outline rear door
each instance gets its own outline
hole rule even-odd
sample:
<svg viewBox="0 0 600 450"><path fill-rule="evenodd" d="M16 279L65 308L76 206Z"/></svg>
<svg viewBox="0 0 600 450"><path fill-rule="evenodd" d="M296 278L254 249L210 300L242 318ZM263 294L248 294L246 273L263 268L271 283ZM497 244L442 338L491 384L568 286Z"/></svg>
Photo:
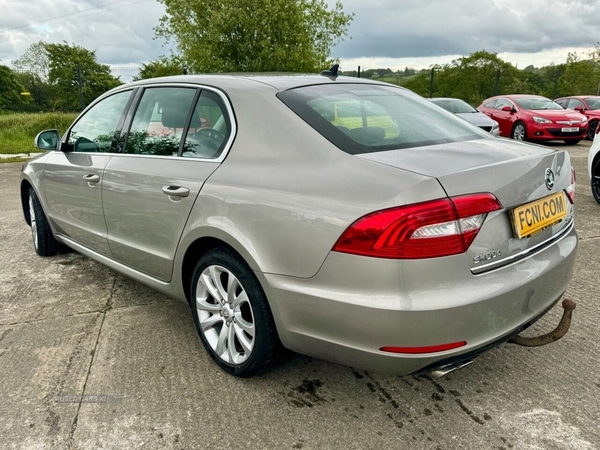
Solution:
<svg viewBox="0 0 600 450"><path fill-rule="evenodd" d="M103 170L112 157L117 147L116 136L123 122L123 116L132 95L132 90L127 90L108 96L91 107L79 118L66 135L66 141L61 144L61 151L52 152L44 166L43 182L47 205L47 213L54 226L57 233L70 239L81 245L104 255L110 255L107 239L107 230L103 215L101 192Z"/></svg>
<svg viewBox="0 0 600 450"><path fill-rule="evenodd" d="M119 262L163 281L170 281L173 261L180 237L196 198L205 181L221 163L234 137L233 115L225 96L217 91L191 86L165 85L145 88L129 124L124 151L114 156L105 168L103 190L104 216L108 230L108 241L114 258Z"/></svg>

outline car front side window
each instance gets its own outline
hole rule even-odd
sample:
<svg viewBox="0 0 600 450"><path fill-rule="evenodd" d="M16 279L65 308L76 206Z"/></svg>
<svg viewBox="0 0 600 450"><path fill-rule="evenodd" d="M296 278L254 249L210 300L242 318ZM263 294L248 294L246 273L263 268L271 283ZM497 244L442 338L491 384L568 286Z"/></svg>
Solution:
<svg viewBox="0 0 600 450"><path fill-rule="evenodd" d="M136 111L128 135L124 153L145 155L164 156L177 156L183 133L187 124L192 104L197 93L197 89L180 87L159 87L155 88L147 88L144 92Z"/></svg>
<svg viewBox="0 0 600 450"><path fill-rule="evenodd" d="M82 116L79 119L71 129L67 141L68 151L81 152L101 152L108 153L114 151L115 134L118 130L119 123L132 92L129 90L112 95L102 100L93 106Z"/></svg>

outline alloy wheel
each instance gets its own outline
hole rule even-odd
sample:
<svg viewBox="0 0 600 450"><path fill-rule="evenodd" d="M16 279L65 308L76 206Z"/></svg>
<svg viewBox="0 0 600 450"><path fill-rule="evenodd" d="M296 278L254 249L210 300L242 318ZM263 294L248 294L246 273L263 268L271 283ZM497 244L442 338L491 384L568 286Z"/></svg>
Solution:
<svg viewBox="0 0 600 450"><path fill-rule="evenodd" d="M241 364L247 360L253 351L255 340L256 330L253 310L246 291L240 282L233 273L224 267L217 265L210 265L203 270L198 280L196 292L196 310L201 331L210 347L219 358L228 364L237 365Z"/></svg>
<svg viewBox="0 0 600 450"><path fill-rule="evenodd" d="M517 124L514 129L513 132L513 136L512 136L514 140L523 141L525 140L525 127L521 124Z"/></svg>
<svg viewBox="0 0 600 450"><path fill-rule="evenodd" d="M587 134L588 139L592 140L593 142L595 135L595 133L599 123L599 121L593 121L589 123Z"/></svg>
<svg viewBox="0 0 600 450"><path fill-rule="evenodd" d="M40 248L38 246L39 242L38 241L37 224L33 200L32 196L29 196L29 211L31 227L32 236L35 249L36 249Z"/></svg>

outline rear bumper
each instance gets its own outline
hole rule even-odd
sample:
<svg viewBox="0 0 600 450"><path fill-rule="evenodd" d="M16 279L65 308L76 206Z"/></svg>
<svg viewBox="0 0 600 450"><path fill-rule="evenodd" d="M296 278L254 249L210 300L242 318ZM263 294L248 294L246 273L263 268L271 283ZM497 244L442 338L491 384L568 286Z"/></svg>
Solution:
<svg viewBox="0 0 600 450"><path fill-rule="evenodd" d="M405 375L455 359L467 359L505 341L535 321L556 304L568 286L574 265L578 237L574 229L558 241L529 257L504 267L479 275L470 274L464 255L420 261L399 261L353 256L332 252L317 275L310 279L298 279L276 275L258 274L270 301L282 342L287 347L300 353L367 370ZM434 353L410 355L386 353L378 350L385 346L429 346L466 340L467 345L455 350Z"/></svg>

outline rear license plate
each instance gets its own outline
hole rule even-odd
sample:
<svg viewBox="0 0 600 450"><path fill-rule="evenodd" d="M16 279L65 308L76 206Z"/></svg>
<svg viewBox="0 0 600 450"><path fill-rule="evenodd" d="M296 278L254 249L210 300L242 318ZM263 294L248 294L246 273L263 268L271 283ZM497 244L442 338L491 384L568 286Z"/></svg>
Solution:
<svg viewBox="0 0 600 450"><path fill-rule="evenodd" d="M577 127L564 127L560 130L563 132L578 132L579 130L579 128Z"/></svg>
<svg viewBox="0 0 600 450"><path fill-rule="evenodd" d="M517 238L521 238L529 236L543 229L556 223L567 216L566 202L564 193L562 191L557 193L516 208L512 212L512 217L514 233Z"/></svg>

